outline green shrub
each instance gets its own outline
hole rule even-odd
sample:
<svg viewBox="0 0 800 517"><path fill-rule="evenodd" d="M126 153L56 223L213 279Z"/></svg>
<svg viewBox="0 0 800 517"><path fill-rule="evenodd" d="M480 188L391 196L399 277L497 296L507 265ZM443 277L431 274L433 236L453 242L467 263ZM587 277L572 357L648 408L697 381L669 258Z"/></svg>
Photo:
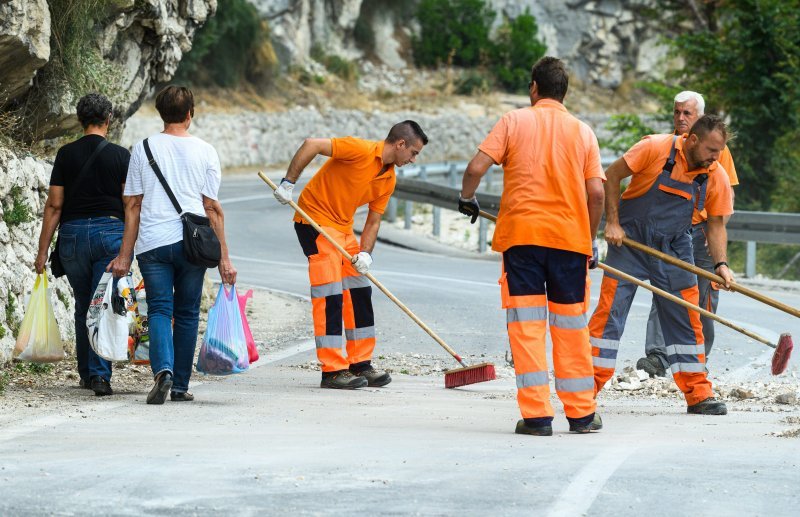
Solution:
<svg viewBox="0 0 800 517"><path fill-rule="evenodd" d="M0 371L0 395L4 394L6 386L7 386L9 379L9 375L8 373L4 371Z"/></svg>
<svg viewBox="0 0 800 517"><path fill-rule="evenodd" d="M461 74L455 84L455 93L462 95L472 95L476 93L485 93L489 91L491 87L491 82L483 72L476 70L467 70Z"/></svg>
<svg viewBox="0 0 800 517"><path fill-rule="evenodd" d="M369 22L361 15L357 20L353 32L353 36L355 41L359 48L368 52L373 50L375 45L375 34Z"/></svg>
<svg viewBox="0 0 800 517"><path fill-rule="evenodd" d="M25 202L23 198L23 191L21 186L14 186L10 191L8 197L12 205L5 210L4 209L3 220L10 228L18 225L29 222L33 220L33 213L30 207Z"/></svg>
<svg viewBox="0 0 800 517"><path fill-rule="evenodd" d="M28 373L38 375L43 375L49 373L53 370L53 365L50 363L37 363L19 362L14 365L15 370L21 373Z"/></svg>
<svg viewBox="0 0 800 517"><path fill-rule="evenodd" d="M522 93L527 92L530 79L530 72L532 65L546 53L546 47L538 38L538 24L527 8L525 13L518 16L512 20L507 19L498 31L492 54L492 67L497 83L508 91Z"/></svg>
<svg viewBox="0 0 800 517"><path fill-rule="evenodd" d="M421 0L417 7L416 17L420 27L420 35L412 37L412 46L416 63L420 66L436 67L444 63L466 67L476 66L485 60L487 51L490 47L489 33L496 14L485 0Z"/></svg>
<svg viewBox="0 0 800 517"><path fill-rule="evenodd" d="M611 116L604 128L611 131L613 135L610 139L600 139L600 147L611 150L616 154L621 154L625 152L643 137L657 132L648 125L644 123L639 115L633 114L619 114Z"/></svg>
<svg viewBox="0 0 800 517"><path fill-rule="evenodd" d="M4 338L6 336L6 332L7 332L4 325L0 324L0 339Z"/></svg>
<svg viewBox="0 0 800 517"><path fill-rule="evenodd" d="M325 66L326 70L346 81L352 81L358 78L358 71L357 64L353 61L348 60L338 55L328 55L320 45L313 45L310 51L310 57ZM316 81L319 84L323 84L324 78L322 82Z"/></svg>
<svg viewBox="0 0 800 517"><path fill-rule="evenodd" d="M246 0L219 0L215 16L211 17L206 24L197 31L192 43L192 48L182 59L175 76L175 82L184 82L195 85L216 85L224 87L236 86L245 80L255 55L268 37L257 10Z"/></svg>
<svg viewBox="0 0 800 517"><path fill-rule="evenodd" d="M16 338L18 333L20 322L16 318L15 314L16 304L16 298L12 292L8 290L7 299L5 314L5 321L7 326L12 333L12 336Z"/></svg>
<svg viewBox="0 0 800 517"><path fill-rule="evenodd" d="M44 72L42 80L54 88L66 86L71 89L76 99L91 91L101 91L113 100L119 95L123 93L120 72L118 66L105 60L95 42L96 38L95 24L105 11L105 0L48 0L51 17L51 52L50 61Z"/></svg>

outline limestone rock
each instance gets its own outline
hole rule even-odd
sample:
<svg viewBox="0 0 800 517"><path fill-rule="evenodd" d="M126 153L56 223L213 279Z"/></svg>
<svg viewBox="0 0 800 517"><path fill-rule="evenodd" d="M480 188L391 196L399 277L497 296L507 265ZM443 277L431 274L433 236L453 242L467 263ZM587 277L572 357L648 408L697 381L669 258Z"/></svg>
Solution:
<svg viewBox="0 0 800 517"><path fill-rule="evenodd" d="M50 14L46 0L0 0L0 71L0 108L8 102L23 95L30 87L32 79L40 68L46 64L50 56Z"/></svg>
<svg viewBox="0 0 800 517"><path fill-rule="evenodd" d="M797 394L793 393L785 393L775 396L775 402L779 404L792 405L796 405L798 402Z"/></svg>

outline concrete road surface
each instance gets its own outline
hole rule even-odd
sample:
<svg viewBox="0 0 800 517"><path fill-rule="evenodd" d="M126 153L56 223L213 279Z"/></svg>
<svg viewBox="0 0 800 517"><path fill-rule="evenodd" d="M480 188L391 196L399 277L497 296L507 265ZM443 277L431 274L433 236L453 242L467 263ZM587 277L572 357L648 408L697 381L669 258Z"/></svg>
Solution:
<svg viewBox="0 0 800 517"><path fill-rule="evenodd" d="M782 410L767 404L732 404L730 414L721 418L687 415L681 401L601 396L599 409L607 426L599 434L570 435L557 399L554 437L515 436L512 431L518 416L513 379L506 378L453 390L443 390L441 374L416 377L398 374L388 387L348 392L319 389L319 372L297 367L313 360L313 343L304 339L263 359L248 373L192 387L197 402L145 406L146 390L105 399L76 398L75 412L43 415L0 428L0 515L435 515L796 515L800 504L800 439L774 435L800 422L797 405ZM499 263L418 252L380 245L375 254L375 274L461 353L498 357L507 346L497 283ZM229 240L242 283L307 295L306 265L291 228L289 210L275 203L256 178L225 180L222 190ZM717 331L718 352L710 365L714 376L725 382L770 381L765 366L770 350L725 329ZM440 353L436 345L381 294L375 294L380 353ZM770 338L797 325L796 320L725 292L720 311ZM642 294L636 301L623 342L620 365L639 357L650 298ZM780 382L796 392L797 359ZM797 293L772 292L785 303L800 305ZM280 324L280 313L266 316Z"/></svg>

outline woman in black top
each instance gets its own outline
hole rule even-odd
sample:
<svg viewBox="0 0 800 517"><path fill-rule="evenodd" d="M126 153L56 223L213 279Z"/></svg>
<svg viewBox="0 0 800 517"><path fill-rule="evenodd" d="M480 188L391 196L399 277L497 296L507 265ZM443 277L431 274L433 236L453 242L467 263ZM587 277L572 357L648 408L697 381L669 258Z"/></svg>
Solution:
<svg viewBox="0 0 800 517"><path fill-rule="evenodd" d="M106 137L112 116L112 104L106 97L97 93L90 93L79 100L77 107L77 116L84 129L84 136L60 148L53 166L35 266L36 273L43 273L48 257L48 251L55 229L60 223L59 256L75 297L75 313L76 353L81 387L92 389L96 395L111 395L111 364L94 353L89 344L86 322L88 308L93 294L109 262L117 256L121 244L124 225L124 212L122 198L130 154L125 148L107 142Z"/></svg>

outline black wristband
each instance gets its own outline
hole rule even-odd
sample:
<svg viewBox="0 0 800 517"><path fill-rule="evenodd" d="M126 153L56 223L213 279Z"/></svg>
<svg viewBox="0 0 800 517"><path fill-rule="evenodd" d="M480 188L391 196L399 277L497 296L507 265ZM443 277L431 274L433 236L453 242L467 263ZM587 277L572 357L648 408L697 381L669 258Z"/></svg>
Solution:
<svg viewBox="0 0 800 517"><path fill-rule="evenodd" d="M728 263L724 261L721 261L714 265L713 271L716 272L717 269L722 266L728 266Z"/></svg>
<svg viewBox="0 0 800 517"><path fill-rule="evenodd" d="M283 178L282 178L281 182L285 182L284 181L291 184L292 185L296 184L287 178L285 177Z"/></svg>

